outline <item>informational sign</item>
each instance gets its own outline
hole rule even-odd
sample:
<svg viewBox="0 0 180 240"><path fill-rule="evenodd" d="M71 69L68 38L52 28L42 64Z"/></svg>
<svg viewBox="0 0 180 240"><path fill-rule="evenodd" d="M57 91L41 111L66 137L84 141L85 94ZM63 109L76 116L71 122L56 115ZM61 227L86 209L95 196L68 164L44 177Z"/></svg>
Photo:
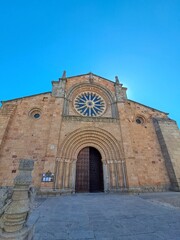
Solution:
<svg viewBox="0 0 180 240"><path fill-rule="evenodd" d="M49 171L47 172L42 174L42 182L53 182L54 180L54 174Z"/></svg>

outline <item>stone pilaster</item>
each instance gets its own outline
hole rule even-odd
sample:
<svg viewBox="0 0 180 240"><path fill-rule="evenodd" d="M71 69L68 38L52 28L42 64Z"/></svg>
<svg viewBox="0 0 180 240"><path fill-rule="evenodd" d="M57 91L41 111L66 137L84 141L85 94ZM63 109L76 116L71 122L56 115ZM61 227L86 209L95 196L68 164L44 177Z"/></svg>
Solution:
<svg viewBox="0 0 180 240"><path fill-rule="evenodd" d="M57 175L59 171L59 167L58 167L60 163L56 161L59 142L61 133L62 115L63 110L64 106L64 99L66 92L65 87L66 89L66 81L67 81L66 77L66 73L64 71L62 78L59 78L59 81L52 81L52 95L54 98L54 102L52 108L52 120L50 126L48 141L46 152L46 154L44 158L44 170L43 168L44 173L50 170L55 176L55 181L53 184L53 187L54 191L57 187L58 183L58 177ZM42 191L47 190L51 191L52 189L52 184L48 183L41 182L41 189Z"/></svg>
<svg viewBox="0 0 180 240"><path fill-rule="evenodd" d="M115 85L114 83L115 89L116 101L119 102L125 102L123 101L127 99L126 91L128 89L123 87L122 88L123 84L120 84L119 81L118 77L116 75L115 80L116 78Z"/></svg>
<svg viewBox="0 0 180 240"><path fill-rule="evenodd" d="M13 115L16 109L17 105L13 104L4 104L0 110L0 151L4 142L4 140L6 136L7 131L13 117Z"/></svg>
<svg viewBox="0 0 180 240"><path fill-rule="evenodd" d="M52 81L52 87L53 85L52 92L52 96L58 97L60 98L64 98L65 94L65 90L66 84L67 79L65 78L60 78L59 81Z"/></svg>
<svg viewBox="0 0 180 240"><path fill-rule="evenodd" d="M160 118L154 118L153 121L158 140L160 145L163 156L165 161L166 167L169 177L171 184L171 188L176 191L180 191L180 168L179 164L180 148L180 132L177 126L176 122L170 119Z"/></svg>

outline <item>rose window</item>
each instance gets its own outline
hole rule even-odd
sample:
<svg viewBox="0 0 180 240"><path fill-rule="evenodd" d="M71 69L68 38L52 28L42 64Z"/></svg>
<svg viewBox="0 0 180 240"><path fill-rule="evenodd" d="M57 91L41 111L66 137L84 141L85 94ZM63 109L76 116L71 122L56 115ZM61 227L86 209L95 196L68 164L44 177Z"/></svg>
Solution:
<svg viewBox="0 0 180 240"><path fill-rule="evenodd" d="M103 98L96 93L92 92L83 92L76 97L74 101L74 105L77 112L84 116L93 117L99 116L103 114L105 110L105 102Z"/></svg>

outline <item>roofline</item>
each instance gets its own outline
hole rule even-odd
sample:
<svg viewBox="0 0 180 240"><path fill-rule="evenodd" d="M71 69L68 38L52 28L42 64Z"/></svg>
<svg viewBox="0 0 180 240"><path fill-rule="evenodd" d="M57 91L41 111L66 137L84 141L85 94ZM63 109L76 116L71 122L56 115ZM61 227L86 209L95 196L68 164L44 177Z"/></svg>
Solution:
<svg viewBox="0 0 180 240"><path fill-rule="evenodd" d="M26 96L22 97L9 100L3 101L0 102L3 103L15 101L22 99L36 96L46 94L51 94L50 90L49 92L39 93L40 94L35 94L28 96ZM84 74L82 74L78 75L65 78L68 79L78 77L84 76L87 75L92 74L97 77L101 78L112 83L116 83L114 82L113 81L108 79L95 74L91 72ZM156 111L163 113L167 115L168 115L170 114L159 110L155 108L150 107L146 105L140 103L132 100L130 99L126 99L129 101L140 105ZM58 82L56 81L51 81L54 82Z"/></svg>
<svg viewBox="0 0 180 240"><path fill-rule="evenodd" d="M27 96L17 98L9 100L1 101L1 103L4 103L18 100L26 98L34 97L39 95L48 94L52 92L45 92L43 93L35 94Z"/></svg>
<svg viewBox="0 0 180 240"><path fill-rule="evenodd" d="M0 101L2 103L4 103L14 101L22 99L36 96L44 94L50 93L52 92L45 92L43 93L35 94L28 96L21 97L9 100L8 100L2 101L4 100ZM65 78L68 79L78 77L84 76L87 75L92 74L97 77L101 78L112 83L116 83L114 82L113 81L108 79L95 74L91 72L89 72L89 73L77 75L76 76L72 76ZM51 82L57 82L59 81L54 81L54 80ZM60 77L59 79L61 79Z"/></svg>
<svg viewBox="0 0 180 240"><path fill-rule="evenodd" d="M108 81L112 83L115 83L115 81L113 81L98 75L91 72L87 72L89 73L77 75L68 77L65 78L68 79L78 77L79 77L91 74L95 76L103 79ZM60 79L61 79L61 78L60 77Z"/></svg>
<svg viewBox="0 0 180 240"><path fill-rule="evenodd" d="M132 100L130 99L126 99L129 101L140 105L153 110L163 113L167 115L169 115L169 113L164 112L155 108L150 107L146 105L140 103Z"/></svg>

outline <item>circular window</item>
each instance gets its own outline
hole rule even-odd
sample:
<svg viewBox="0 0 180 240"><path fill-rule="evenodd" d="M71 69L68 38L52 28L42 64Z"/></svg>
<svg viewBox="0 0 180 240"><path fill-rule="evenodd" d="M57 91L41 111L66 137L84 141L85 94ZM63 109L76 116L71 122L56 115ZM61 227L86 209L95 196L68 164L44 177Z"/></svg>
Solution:
<svg viewBox="0 0 180 240"><path fill-rule="evenodd" d="M137 117L136 119L136 123L139 124L143 124L144 122L143 118L141 117Z"/></svg>
<svg viewBox="0 0 180 240"><path fill-rule="evenodd" d="M39 113L35 113L33 117L37 119L40 118L40 114Z"/></svg>
<svg viewBox="0 0 180 240"><path fill-rule="evenodd" d="M97 93L91 92L84 92L80 94L74 99L74 104L76 111L80 114L84 116L93 117L99 116L103 114L105 110L105 102L103 98L99 95Z"/></svg>
<svg viewBox="0 0 180 240"><path fill-rule="evenodd" d="M39 109L32 109L29 113L29 115L31 118L38 119L41 117L41 110Z"/></svg>

